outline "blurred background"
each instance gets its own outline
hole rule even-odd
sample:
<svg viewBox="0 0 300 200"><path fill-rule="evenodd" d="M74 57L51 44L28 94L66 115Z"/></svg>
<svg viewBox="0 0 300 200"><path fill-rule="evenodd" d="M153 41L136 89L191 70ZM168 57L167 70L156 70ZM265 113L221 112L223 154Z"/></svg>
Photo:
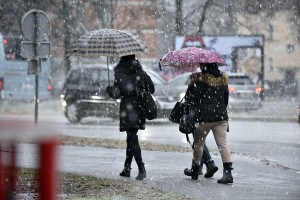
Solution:
<svg viewBox="0 0 300 200"><path fill-rule="evenodd" d="M295 97L299 94L300 64L300 2L296 0L280 0L271 2L267 0L222 0L218 1L212 0L192 0L188 1L178 0L155 0L151 1L143 0L84 0L80 1L70 0L29 0L25 1L21 0L2 1L0 3L0 33L5 36L10 35L22 37L21 23L23 15L32 9L41 9L48 15L51 21L52 28L48 37L51 43L50 72L49 83L52 89L51 95L55 97L59 96L66 75L74 64L85 58L72 57L64 59L64 54L69 44L87 31L103 28L123 29L136 35L150 48L149 54L140 56L139 60L147 67L159 72L167 81L174 77L174 73L167 69L159 71L158 66L159 59L168 51L187 46L203 46L207 48L212 47L218 42L222 44L221 35L230 42L234 36L258 37L262 51L254 50L252 54L249 49L244 49L237 46L231 48L231 54L222 53L227 59L232 61L226 70L231 71L243 71L261 78L266 95L279 96L286 95ZM111 58L111 62L116 62L116 58ZM99 57L96 62L102 62ZM88 59L88 62L94 62L92 59ZM248 69L252 65L257 67Z"/></svg>

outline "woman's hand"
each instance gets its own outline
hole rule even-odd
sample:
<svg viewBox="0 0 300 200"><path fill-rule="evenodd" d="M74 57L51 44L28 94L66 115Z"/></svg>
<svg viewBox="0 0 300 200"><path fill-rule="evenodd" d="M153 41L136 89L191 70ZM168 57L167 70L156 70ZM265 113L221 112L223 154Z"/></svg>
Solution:
<svg viewBox="0 0 300 200"><path fill-rule="evenodd" d="M112 87L113 86L110 85L106 86L106 92L109 94L113 93L112 92Z"/></svg>

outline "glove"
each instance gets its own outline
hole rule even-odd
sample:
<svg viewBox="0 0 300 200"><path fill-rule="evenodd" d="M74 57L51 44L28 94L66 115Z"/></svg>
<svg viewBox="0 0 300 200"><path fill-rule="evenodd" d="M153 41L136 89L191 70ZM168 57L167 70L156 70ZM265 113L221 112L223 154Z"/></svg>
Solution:
<svg viewBox="0 0 300 200"><path fill-rule="evenodd" d="M106 92L110 94L111 92L112 94L112 87L113 86L110 85L106 86Z"/></svg>

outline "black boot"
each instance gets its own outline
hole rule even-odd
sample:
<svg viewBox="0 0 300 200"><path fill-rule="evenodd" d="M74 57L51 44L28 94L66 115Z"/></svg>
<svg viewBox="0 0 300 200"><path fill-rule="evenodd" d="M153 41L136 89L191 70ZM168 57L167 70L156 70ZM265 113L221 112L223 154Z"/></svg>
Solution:
<svg viewBox="0 0 300 200"><path fill-rule="evenodd" d="M137 167L139 168L138 177L137 175L136 180L143 180L143 178L146 178L146 172L145 167L143 162L142 164L141 164Z"/></svg>
<svg viewBox="0 0 300 200"><path fill-rule="evenodd" d="M217 183L224 184L233 183L233 178L231 172L232 168L233 170L232 166L232 163L230 162L226 162L228 163L223 163L223 168L224 166L223 173L223 177L217 181Z"/></svg>
<svg viewBox="0 0 300 200"><path fill-rule="evenodd" d="M192 169L185 168L184 170L184 174L187 176L191 176L192 172ZM198 175L203 175L203 165L201 164L200 163Z"/></svg>
<svg viewBox="0 0 300 200"><path fill-rule="evenodd" d="M198 180L199 171L200 163L201 162L195 162L193 159L192 163L191 178L193 180Z"/></svg>
<svg viewBox="0 0 300 200"><path fill-rule="evenodd" d="M207 168L206 172L204 176L206 178L211 178L214 174L214 173L218 171L218 167L215 165L214 161L212 161L205 167Z"/></svg>
<svg viewBox="0 0 300 200"><path fill-rule="evenodd" d="M125 165L123 170L120 174L120 176L125 177L130 177L130 175L131 167L126 165Z"/></svg>

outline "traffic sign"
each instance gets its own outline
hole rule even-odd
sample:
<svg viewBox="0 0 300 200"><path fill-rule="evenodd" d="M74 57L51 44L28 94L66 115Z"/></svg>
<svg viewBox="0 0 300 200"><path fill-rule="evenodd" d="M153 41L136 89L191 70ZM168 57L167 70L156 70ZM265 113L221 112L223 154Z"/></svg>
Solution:
<svg viewBox="0 0 300 200"><path fill-rule="evenodd" d="M27 41L22 41L21 44L21 55L23 58L36 59L48 58L50 55L50 42L40 42L36 43Z"/></svg>
<svg viewBox="0 0 300 200"><path fill-rule="evenodd" d="M26 39L27 39L34 42L36 41L40 41L47 40L47 38L51 30L51 23L49 18L46 13L40 10L31 10L24 15L22 19L22 23L21 25L23 33Z"/></svg>

